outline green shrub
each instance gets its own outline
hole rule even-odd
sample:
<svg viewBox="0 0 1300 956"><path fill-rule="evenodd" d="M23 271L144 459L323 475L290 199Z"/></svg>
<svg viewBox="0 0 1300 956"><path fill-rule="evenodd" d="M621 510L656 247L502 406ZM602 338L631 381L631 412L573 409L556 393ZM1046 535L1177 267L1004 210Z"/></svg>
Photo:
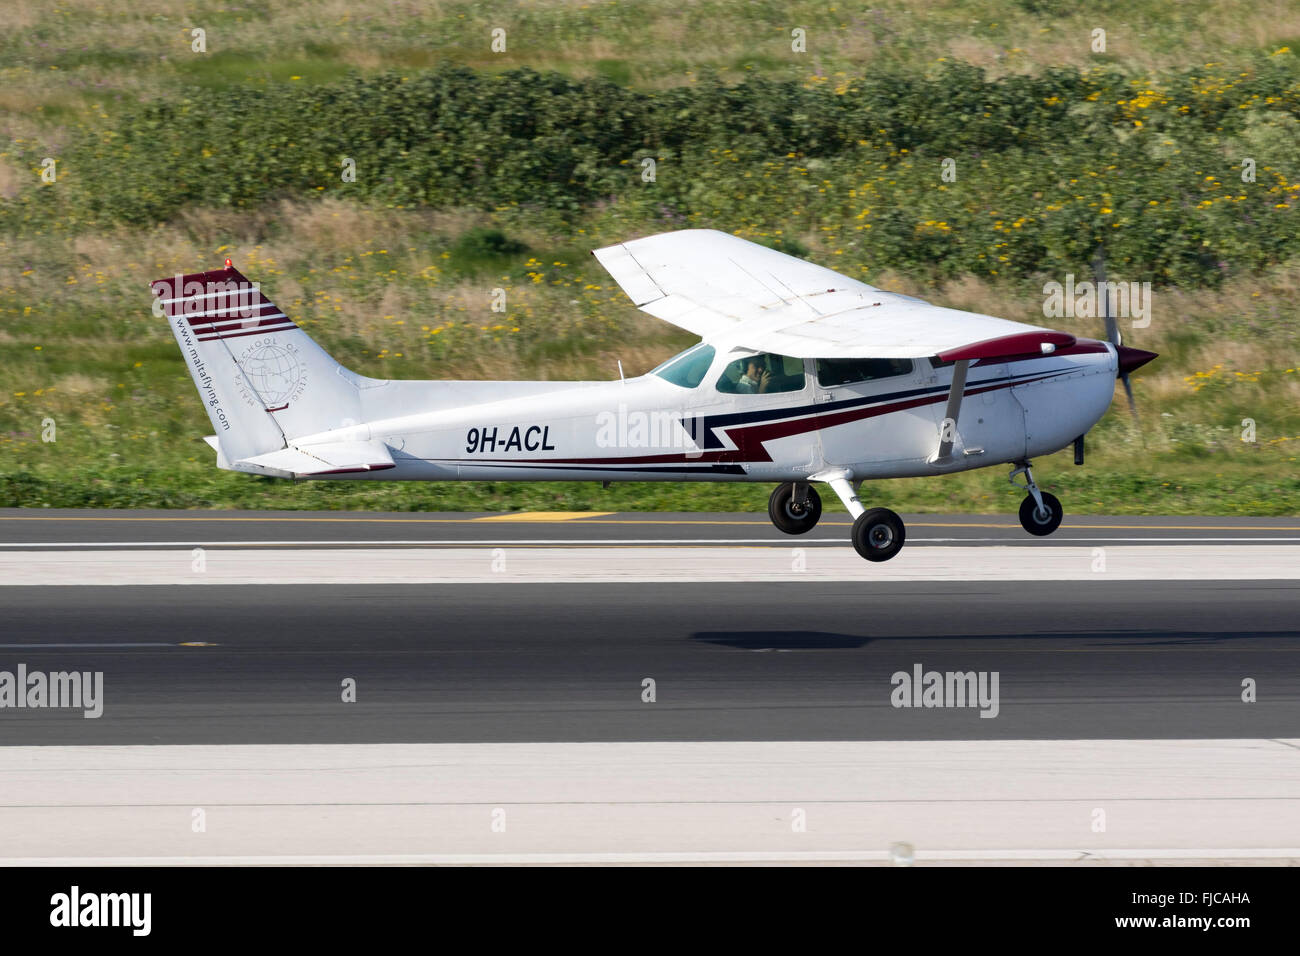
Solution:
<svg viewBox="0 0 1300 956"><path fill-rule="evenodd" d="M708 75L692 86L652 92L632 91L603 77L580 79L522 69L493 75L458 69L358 78L303 89L281 85L234 88L220 98L197 94L143 104L108 124L85 127L66 158L67 188L33 190L0 214L0 226L23 229L166 221L187 205L253 207L283 197L335 195L396 207L528 208L543 216L576 219L598 206L616 206L628 222L714 225L802 251L799 236L817 235L849 271L887 267L938 276L1085 273L1094 247L1105 240L1116 272L1161 284L1214 285L1226 275L1285 260L1300 251L1293 163L1300 150L1300 82L1292 55L1261 57L1247 70L1206 66L1155 78L1130 77L1109 68L987 78L977 67L948 62L931 74L872 74L836 89L754 77L731 87ZM485 232L459 252L469 264L513 255L511 240ZM1247 156L1257 163L1257 182L1241 182L1241 164ZM641 180L643 159L658 163L654 182ZM940 179L941 162L955 161L956 182ZM344 158L356 162L356 182L342 181Z"/></svg>

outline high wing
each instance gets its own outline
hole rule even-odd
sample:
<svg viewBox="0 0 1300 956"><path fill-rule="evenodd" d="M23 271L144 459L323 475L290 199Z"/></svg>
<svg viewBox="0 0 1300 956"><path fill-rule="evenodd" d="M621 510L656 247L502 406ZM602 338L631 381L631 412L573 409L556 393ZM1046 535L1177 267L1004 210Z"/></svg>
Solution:
<svg viewBox="0 0 1300 956"><path fill-rule="evenodd" d="M715 230L679 230L598 249L593 254L637 306L648 313L708 339L723 339L739 347L803 358L917 358L935 356L946 361L1046 352L1075 343L1074 335L990 316L939 307L915 298L881 290L809 262Z"/></svg>

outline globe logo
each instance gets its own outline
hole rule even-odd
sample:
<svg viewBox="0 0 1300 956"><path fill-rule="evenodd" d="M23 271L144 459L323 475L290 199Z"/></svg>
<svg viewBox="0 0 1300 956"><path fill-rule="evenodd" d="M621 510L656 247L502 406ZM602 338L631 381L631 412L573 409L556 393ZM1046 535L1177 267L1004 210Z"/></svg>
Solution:
<svg viewBox="0 0 1300 956"><path fill-rule="evenodd" d="M244 362L245 372L256 391L268 406L281 405L289 399L301 376L301 367L296 357L285 348L269 344L256 347L246 355Z"/></svg>

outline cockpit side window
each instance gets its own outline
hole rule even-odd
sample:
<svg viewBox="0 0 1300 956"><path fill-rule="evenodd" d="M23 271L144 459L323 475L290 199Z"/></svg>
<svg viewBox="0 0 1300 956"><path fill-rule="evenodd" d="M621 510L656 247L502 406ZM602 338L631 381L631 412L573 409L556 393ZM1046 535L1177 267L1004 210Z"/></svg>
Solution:
<svg viewBox="0 0 1300 956"><path fill-rule="evenodd" d="M698 386L711 366L715 355L715 349L711 346L701 343L670 359L651 371L651 373L675 385L690 389Z"/></svg>
<svg viewBox="0 0 1300 956"><path fill-rule="evenodd" d="M847 359L818 359L816 363L818 383L823 387L832 387L909 374L913 371L914 365L912 359L880 358L849 358Z"/></svg>
<svg viewBox="0 0 1300 956"><path fill-rule="evenodd" d="M768 394L799 391L806 386L802 359L768 353L761 353L733 361L726 366L716 384L718 391L725 393L750 394Z"/></svg>

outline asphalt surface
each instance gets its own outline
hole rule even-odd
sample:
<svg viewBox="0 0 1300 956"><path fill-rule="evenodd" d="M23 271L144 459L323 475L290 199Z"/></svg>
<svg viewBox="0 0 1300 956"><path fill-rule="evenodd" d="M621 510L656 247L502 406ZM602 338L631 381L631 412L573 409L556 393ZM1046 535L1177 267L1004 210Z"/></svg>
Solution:
<svg viewBox="0 0 1300 956"><path fill-rule="evenodd" d="M852 524L846 513L826 513L813 532L789 537L775 530L764 514L616 513L575 514L558 521L545 514L285 512L211 512L0 509L0 548L41 547L138 547L164 545L179 547L261 544L278 547L381 546L479 546L490 543L526 544L553 541L620 544L660 541L678 543L844 546ZM1032 544L1039 547L1134 543L1241 544L1300 543L1300 517L1203 517L1067 516L1061 528L1050 537L1030 539L1013 515L904 515L909 546L944 545Z"/></svg>
<svg viewBox="0 0 1300 956"><path fill-rule="evenodd" d="M618 741L1258 738L1300 736L1300 581L1075 581L817 582L784 583L486 583L462 585L94 586L0 588L0 670L104 672L104 715L94 720L68 710L0 709L0 742L7 744L372 743ZM287 564L298 547L562 543L789 544L844 546L848 517L829 514L813 533L794 540L777 533L761 515L587 515L570 517L314 513L72 512L0 511L0 548L62 550L253 545L282 549ZM1028 562L1038 546L1141 543L1191 549L1300 541L1300 520L1284 518L1073 518L1051 539L1031 539L1011 517L908 516L908 544L1022 545ZM891 707L892 675L930 670L998 672L998 715L981 719L980 708ZM1242 681L1256 681L1258 701L1242 702ZM356 702L341 701L346 678L356 681ZM654 680L654 702L643 700L646 678Z"/></svg>
<svg viewBox="0 0 1300 956"><path fill-rule="evenodd" d="M69 744L1002 739L1031 738L1261 738L1300 737L1300 582L968 582L868 584L807 582L784 584L545 584L0 588L0 669L103 671L104 716L85 720L77 710L0 710L3 744ZM978 709L893 708L891 675L918 665L926 670L999 672L999 714L981 719ZM1244 678L1257 681L1258 703L1241 702ZM344 679L356 680L356 703L341 702ZM655 702L642 701L645 678L655 680Z"/></svg>

